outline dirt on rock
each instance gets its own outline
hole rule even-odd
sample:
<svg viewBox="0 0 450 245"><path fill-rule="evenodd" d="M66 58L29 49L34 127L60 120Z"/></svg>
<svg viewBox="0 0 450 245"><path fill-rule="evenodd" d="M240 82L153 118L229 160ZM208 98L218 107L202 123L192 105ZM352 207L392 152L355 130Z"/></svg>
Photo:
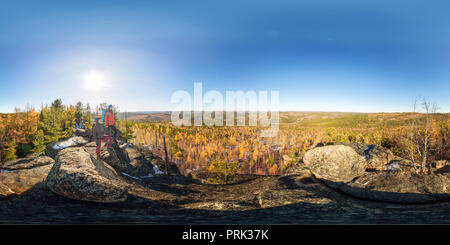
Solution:
<svg viewBox="0 0 450 245"><path fill-rule="evenodd" d="M407 172L366 172L361 162L366 160L349 146L340 145L313 150L317 157L312 157L309 162L297 164L285 171L283 176L236 175L227 185L212 184L207 181L211 176L204 172L193 172L187 176L181 175L175 163L170 163L170 175L165 174L165 161L155 156L147 149L125 144L115 144L109 153L106 148L102 149L101 160L95 159L95 145L91 143L81 148L71 148L60 151L55 164L44 165L53 168L47 178L47 183L38 181L22 193L14 194L10 187L0 184L0 224L226 224L427 224L450 224L450 202L443 198L427 199L419 204L394 203L395 200L411 200L410 192L418 192L421 198L430 197L429 193L448 194L448 189L441 189L448 184L448 176L444 173L440 176L418 177ZM8 165L21 166L30 161L19 160ZM324 151L332 148L337 150L332 155ZM351 186L350 190L342 189L342 183ZM385 192L395 193L395 199L390 198ZM351 170L350 173L337 169L340 167ZM323 169L334 170L328 176ZM40 161L36 161L31 166L41 166Z"/></svg>
<svg viewBox="0 0 450 245"><path fill-rule="evenodd" d="M297 174L285 176L255 176L231 185L217 185L203 184L186 177L178 175L167 176L163 175L145 179L124 179L130 184L129 199L119 203L98 203L74 200L63 197L50 191L44 183L40 183L22 194L0 202L0 223L16 224L29 223L54 223L58 224L97 223L107 224L114 223L172 224L357 224L450 223L450 203L446 202L412 205L370 202L356 199L339 193L324 185L307 172Z"/></svg>

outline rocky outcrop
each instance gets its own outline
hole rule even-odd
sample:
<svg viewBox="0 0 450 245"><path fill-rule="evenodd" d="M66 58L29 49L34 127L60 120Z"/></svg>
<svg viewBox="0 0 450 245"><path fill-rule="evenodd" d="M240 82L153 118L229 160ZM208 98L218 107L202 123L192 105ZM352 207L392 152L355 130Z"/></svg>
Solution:
<svg viewBox="0 0 450 245"><path fill-rule="evenodd" d="M13 191L7 186L0 182L0 200L2 200L11 195L15 194L15 192Z"/></svg>
<svg viewBox="0 0 450 245"><path fill-rule="evenodd" d="M369 145L366 145L362 143L354 142L336 142L331 145L342 145L350 147L366 159L367 163L367 171L398 171L396 170L415 171L414 167L410 161L394 155L390 150L382 146L373 144ZM314 147L315 148L324 146L321 142Z"/></svg>
<svg viewBox="0 0 450 245"><path fill-rule="evenodd" d="M136 176L142 177L143 176L152 176L155 174L154 167L151 163L151 158L146 157L146 155L142 153L142 149L131 144L124 144L120 146L120 148L124 153L129 161L129 164L134 167L133 168L130 173L131 175Z"/></svg>
<svg viewBox="0 0 450 245"><path fill-rule="evenodd" d="M367 163L367 170L372 171L382 171L387 170L387 165L395 160L398 161L402 160L400 157L396 157L390 150L383 147L379 145L371 144L373 145L366 145L361 143L355 142L337 142L332 145L343 145L351 147L355 151L366 159Z"/></svg>
<svg viewBox="0 0 450 245"><path fill-rule="evenodd" d="M54 163L54 161L51 157L44 156L41 154L30 154L25 158L21 158L7 161L0 166L0 170L6 170L10 171L14 170L31 169L37 167L48 165Z"/></svg>
<svg viewBox="0 0 450 245"><path fill-rule="evenodd" d="M359 176L364 174L367 164L364 158L361 156L349 146L339 145L331 145L315 148L308 151L303 158L303 160L306 165L317 178L338 182L348 182Z"/></svg>
<svg viewBox="0 0 450 245"><path fill-rule="evenodd" d="M303 159L307 168L326 185L342 193L358 198L374 201L401 203L423 203L450 200L450 174L445 168L446 163L442 161L435 162L436 168L435 174L425 175L418 175L411 161L397 157L389 150L379 145L366 145L358 143L342 143L314 148L306 153Z"/></svg>
<svg viewBox="0 0 450 245"><path fill-rule="evenodd" d="M84 138L90 138L91 136L91 131L87 129L76 129L74 133L75 136L80 136Z"/></svg>
<svg viewBox="0 0 450 245"><path fill-rule="evenodd" d="M129 162L128 156L122 151L116 142L110 147L106 147L106 142L102 142L102 145L100 153L100 158L112 167L118 172L122 172L131 173L134 168ZM90 142L83 147L88 153L94 157L96 157L96 142Z"/></svg>
<svg viewBox="0 0 450 245"><path fill-rule="evenodd" d="M125 143L120 146L120 148L124 153L127 157L130 162L137 161L144 158L144 156L139 150L137 147L132 147L132 145L130 144Z"/></svg>
<svg viewBox="0 0 450 245"><path fill-rule="evenodd" d="M82 146L89 142L89 138L87 138L79 136L75 136L68 139L58 142L54 142L50 144L48 144L45 151L46 155L54 159L55 159L56 155L63 149L71 147L77 147Z"/></svg>
<svg viewBox="0 0 450 245"><path fill-rule="evenodd" d="M46 178L54 162L52 158L46 156L42 156L34 157L37 155L32 155L32 157L24 158L8 161L3 164L0 169L0 196L6 197L13 194L20 194L29 189Z"/></svg>
<svg viewBox="0 0 450 245"><path fill-rule="evenodd" d="M364 156L367 160L368 166L367 165L368 170L386 170L388 162L389 163L395 159L399 160L402 158L395 157L393 153L389 150L381 146L377 145L369 145L364 151Z"/></svg>
<svg viewBox="0 0 450 245"><path fill-rule="evenodd" d="M157 157L153 159L152 160L151 162L153 166L157 166L157 167L160 171L164 172L166 171L166 167L165 160L162 159L158 157ZM169 162L169 171L171 175L181 175L181 174L176 164L171 162Z"/></svg>
<svg viewBox="0 0 450 245"><path fill-rule="evenodd" d="M399 158L401 157L394 157L394 160L390 161L389 163L385 165L385 171L389 172L394 171L406 172L417 173L417 170L418 172L420 166L416 162L416 167L414 167L414 165L410 160Z"/></svg>
<svg viewBox="0 0 450 245"><path fill-rule="evenodd" d="M450 200L450 174L444 174L419 175L409 172L397 171L395 172L368 172L357 179L349 183L335 183L334 187L340 191L355 197L375 201L379 201L401 203L421 203Z"/></svg>
<svg viewBox="0 0 450 245"><path fill-rule="evenodd" d="M97 202L108 203L121 202L126 200L129 186L123 179L119 177L116 171L106 163L100 160L96 160L93 156L80 147L68 148L63 150L57 155L55 163L46 180L47 186L55 193L68 198L77 200Z"/></svg>
<svg viewBox="0 0 450 245"><path fill-rule="evenodd" d="M154 166L151 161L155 159L152 154L145 154L142 148L134 146L130 144L126 143L120 143L120 141L114 143L109 149L105 144L101 147L101 151L100 158L113 168L118 172L122 172L135 177L151 176L155 175ZM87 152L93 156L96 156L95 150L96 148L96 142L92 142L87 144L83 147Z"/></svg>

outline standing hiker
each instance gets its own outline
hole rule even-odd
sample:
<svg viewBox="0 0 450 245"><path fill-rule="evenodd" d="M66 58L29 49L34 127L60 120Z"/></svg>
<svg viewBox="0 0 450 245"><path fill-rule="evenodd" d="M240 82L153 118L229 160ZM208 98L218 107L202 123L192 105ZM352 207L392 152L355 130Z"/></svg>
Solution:
<svg viewBox="0 0 450 245"><path fill-rule="evenodd" d="M101 121L103 122L106 127L108 133L115 139L117 138L118 132L117 128L115 126L115 118L114 113L112 109L112 105L109 105L108 108L104 109L103 109Z"/></svg>
<svg viewBox="0 0 450 245"><path fill-rule="evenodd" d="M93 139L96 143L96 153L98 160L100 157L100 150L102 141L108 141L108 148L112 146L113 142L113 138L108 135L105 135L105 127L102 122L101 120L102 119L98 117L95 121L96 122L92 130Z"/></svg>

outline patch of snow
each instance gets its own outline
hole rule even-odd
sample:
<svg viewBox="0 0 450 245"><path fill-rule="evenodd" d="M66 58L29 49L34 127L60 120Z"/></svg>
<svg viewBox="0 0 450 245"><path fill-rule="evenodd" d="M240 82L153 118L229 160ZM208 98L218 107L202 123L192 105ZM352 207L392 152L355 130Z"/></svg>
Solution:
<svg viewBox="0 0 450 245"><path fill-rule="evenodd" d="M0 173L8 173L12 171L6 170L0 170Z"/></svg>
<svg viewBox="0 0 450 245"><path fill-rule="evenodd" d="M75 136L63 141L59 142L54 145L53 144L53 149L58 150L73 146L75 146L81 143L86 143L83 141L85 141L84 139L80 139L80 137Z"/></svg>
<svg viewBox="0 0 450 245"><path fill-rule="evenodd" d="M150 173L148 175L144 176L140 176L139 178L150 178L154 176Z"/></svg>
<svg viewBox="0 0 450 245"><path fill-rule="evenodd" d="M156 165L153 167L153 169L155 173L155 175L160 175L164 174L164 172L160 170L159 169Z"/></svg>
<svg viewBox="0 0 450 245"><path fill-rule="evenodd" d="M399 162L395 161L397 162L393 162L387 165L387 167L386 171L396 171L400 169L400 165Z"/></svg>
<svg viewBox="0 0 450 245"><path fill-rule="evenodd" d="M80 123L75 125L75 129L83 129L84 128L83 123L84 122L80 122Z"/></svg>
<svg viewBox="0 0 450 245"><path fill-rule="evenodd" d="M121 172L123 175L137 180L142 180L140 178L127 174L123 172Z"/></svg>

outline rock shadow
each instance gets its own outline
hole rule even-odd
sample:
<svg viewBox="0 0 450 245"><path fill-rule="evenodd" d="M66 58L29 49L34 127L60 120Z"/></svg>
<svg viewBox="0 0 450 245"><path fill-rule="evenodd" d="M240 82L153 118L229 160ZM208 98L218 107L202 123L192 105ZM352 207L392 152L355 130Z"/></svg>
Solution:
<svg viewBox="0 0 450 245"><path fill-rule="evenodd" d="M179 224L183 225L192 224L220 224L225 225L248 224L389 224L450 223L449 207L417 212L388 211L374 212L362 207L342 207L334 203L321 204L301 202L274 207L240 211L228 210L194 209L183 208L167 200L152 200L131 196L126 201L119 203L98 203L73 200L55 194L48 189L43 181L22 194L0 202L0 223L17 224Z"/></svg>
<svg viewBox="0 0 450 245"><path fill-rule="evenodd" d="M446 202L450 201L450 193L423 193L401 192L394 192L375 190L372 187L364 188L352 186L350 183L339 182L335 182L323 179L317 179L321 182L332 189L340 194L344 195L361 200L367 201L378 202L390 203L395 204L427 204L439 202Z"/></svg>

